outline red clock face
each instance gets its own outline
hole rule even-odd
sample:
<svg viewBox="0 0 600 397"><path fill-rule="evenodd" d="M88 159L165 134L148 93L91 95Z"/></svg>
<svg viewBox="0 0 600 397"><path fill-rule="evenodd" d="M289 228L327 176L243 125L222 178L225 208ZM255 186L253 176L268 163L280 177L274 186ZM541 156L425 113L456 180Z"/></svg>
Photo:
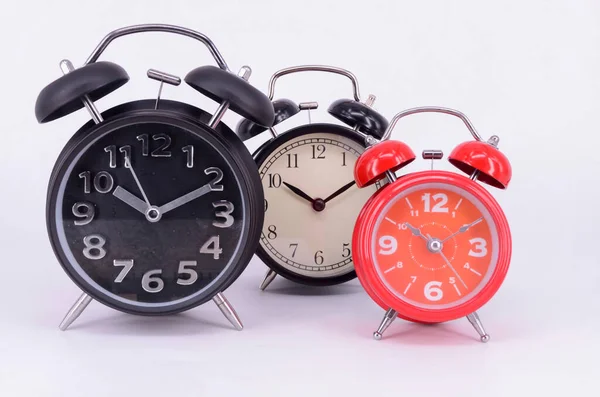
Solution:
<svg viewBox="0 0 600 397"><path fill-rule="evenodd" d="M434 322L447 320L469 314L488 300L498 288L506 274L510 252L510 237L506 220L497 204L485 189L461 175L440 171L427 171L403 177L386 188L365 206L355 230L355 262L361 282L370 284L366 289L380 305L395 308L401 316L420 321Z"/></svg>

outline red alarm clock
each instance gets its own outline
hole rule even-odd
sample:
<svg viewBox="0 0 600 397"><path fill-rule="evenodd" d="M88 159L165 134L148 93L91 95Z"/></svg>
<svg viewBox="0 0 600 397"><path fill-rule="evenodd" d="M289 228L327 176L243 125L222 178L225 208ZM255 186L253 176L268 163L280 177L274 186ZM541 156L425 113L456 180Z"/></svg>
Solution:
<svg viewBox="0 0 600 397"><path fill-rule="evenodd" d="M500 206L491 194L478 182L502 189L508 186L512 173L509 161L497 148L499 137L493 136L485 142L464 114L456 110L438 107L419 107L400 112L391 121L380 142L372 140L372 144L357 160L354 172L357 185L362 188L386 178L391 182L374 194L361 210L353 232L353 257L358 278L370 297L386 311L384 318L374 335L374 339L380 340L383 333L396 317L415 322L428 323L445 322L466 316L480 336L482 342L487 342L489 338L476 312L498 291L507 273L511 256L511 235L507 220ZM449 162L466 174L436 170L421 171L397 177L395 172L415 160L415 153L404 142L388 140L398 120L409 115L425 112L445 113L460 118L470 131L474 139L460 144L449 155ZM424 159L442 159L442 151L423 151Z"/></svg>

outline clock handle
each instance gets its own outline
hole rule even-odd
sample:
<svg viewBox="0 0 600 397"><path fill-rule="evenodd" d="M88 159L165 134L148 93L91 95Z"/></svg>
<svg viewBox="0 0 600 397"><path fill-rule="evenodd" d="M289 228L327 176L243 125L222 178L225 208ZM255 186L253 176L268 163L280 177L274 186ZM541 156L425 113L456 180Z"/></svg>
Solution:
<svg viewBox="0 0 600 397"><path fill-rule="evenodd" d="M309 71L324 72L336 74L344 76L351 80L353 88L353 93L354 99L358 102L360 102L360 97L358 81L355 75L349 71L338 67L322 65L301 65L297 66L294 66L282 69L276 72L271 78L269 82L269 99L273 101L274 93L275 83L278 78L289 74Z"/></svg>
<svg viewBox="0 0 600 397"><path fill-rule="evenodd" d="M449 156L449 161L462 171L470 175L470 179L479 181L504 190L508 185L512 176L512 170L509 160L498 150L499 136L493 135L485 142L464 113L454 109L432 106L407 109L396 114L391 120L385 132L379 141L372 137L365 141L369 147L383 141L389 140L392 132L397 123L401 118L418 113L440 113L452 115L461 119L475 140L462 143L455 148Z"/></svg>
<svg viewBox="0 0 600 397"><path fill-rule="evenodd" d="M104 37L85 62L85 65L96 62L100 56L112 41L120 37L136 33L151 32L164 32L177 34L189 37L197 40L206 45L217 64L220 68L226 71L230 71L228 66L223 57L213 42L205 35L199 32L186 28L173 25L163 24L141 24L124 27L114 30Z"/></svg>
<svg viewBox="0 0 600 397"><path fill-rule="evenodd" d="M460 111L448 108L432 106L426 106L424 107L418 107L405 110L400 112L393 117L390 122L380 141L384 141L389 139L393 130L400 119L413 114L422 113L439 113L448 114L457 117L462 120L476 141L484 141L480 135L476 130L474 126L464 113L460 112Z"/></svg>

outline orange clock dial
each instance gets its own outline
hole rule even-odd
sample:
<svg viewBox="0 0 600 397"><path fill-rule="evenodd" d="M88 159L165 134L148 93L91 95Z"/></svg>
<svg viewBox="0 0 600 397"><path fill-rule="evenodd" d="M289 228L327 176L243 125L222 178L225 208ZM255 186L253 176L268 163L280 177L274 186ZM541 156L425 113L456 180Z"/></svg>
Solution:
<svg viewBox="0 0 600 397"><path fill-rule="evenodd" d="M371 243L374 256L374 270L387 289L402 301L422 309L444 309L460 305L479 293L489 280L498 261L498 234L492 217L485 205L469 192L453 184L424 182L398 193L382 210L376 221Z"/></svg>

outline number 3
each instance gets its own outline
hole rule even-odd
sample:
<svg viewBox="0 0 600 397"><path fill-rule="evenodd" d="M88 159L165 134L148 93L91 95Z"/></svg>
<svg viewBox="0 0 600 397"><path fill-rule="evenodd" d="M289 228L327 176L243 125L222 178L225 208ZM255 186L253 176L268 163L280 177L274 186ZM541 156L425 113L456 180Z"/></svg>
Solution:
<svg viewBox="0 0 600 397"><path fill-rule="evenodd" d="M476 245L469 251L468 256L479 257L484 257L486 256L488 252L486 246L487 243L485 239L481 238L474 238L469 240L470 243Z"/></svg>
<svg viewBox="0 0 600 397"><path fill-rule="evenodd" d="M217 211L216 214L217 217L224 218L224 221L220 222L221 221L213 221L213 226L221 228L227 228L234 224L234 217L231 215L234 210L234 205L230 202L225 200L221 200L212 203L212 205L215 209L219 207L223 207L226 209L223 211Z"/></svg>

